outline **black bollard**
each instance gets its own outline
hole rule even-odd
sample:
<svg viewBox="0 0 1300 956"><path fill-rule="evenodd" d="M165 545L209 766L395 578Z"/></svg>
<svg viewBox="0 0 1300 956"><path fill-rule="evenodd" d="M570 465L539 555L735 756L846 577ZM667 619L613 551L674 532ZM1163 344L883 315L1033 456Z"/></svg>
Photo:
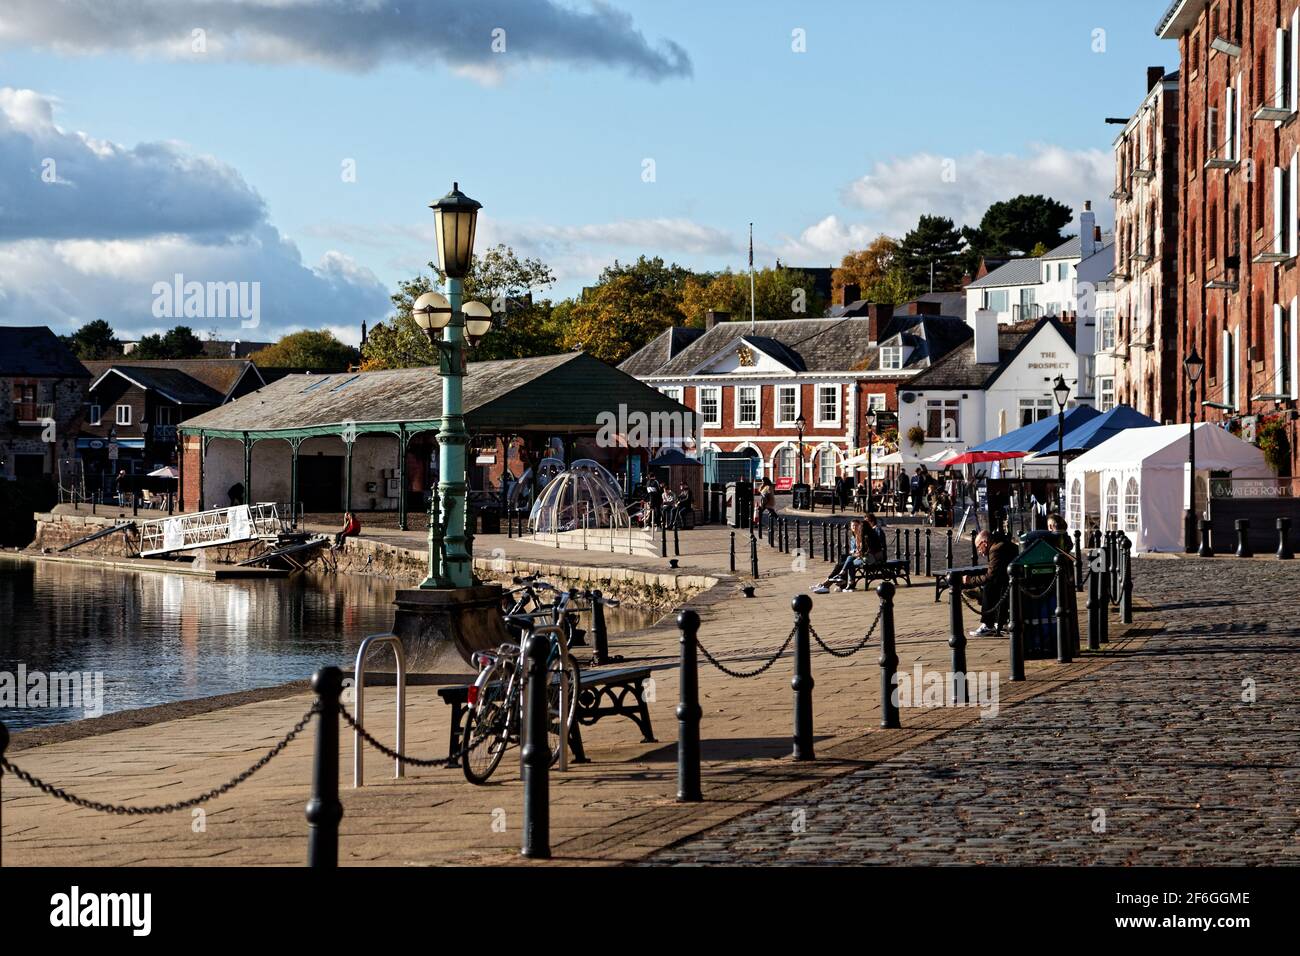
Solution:
<svg viewBox="0 0 1300 956"><path fill-rule="evenodd" d="M1109 558L1104 548L1101 553L1104 564L1102 571L1099 575L1098 607L1098 639L1100 644L1105 644L1109 642L1108 630L1109 626L1110 598L1110 578L1111 570L1108 563Z"/></svg>
<svg viewBox="0 0 1300 956"><path fill-rule="evenodd" d="M1091 551L1088 556L1090 571L1088 577L1088 595L1086 604L1088 637L1088 650L1093 651L1100 650L1100 616L1101 612L1100 593L1100 585L1101 575L1097 570L1100 563L1099 552Z"/></svg>
<svg viewBox="0 0 1300 956"><path fill-rule="evenodd" d="M1076 592L1082 592L1084 584L1084 558L1082 546L1082 534L1077 528L1074 533L1075 583Z"/></svg>
<svg viewBox="0 0 1300 956"><path fill-rule="evenodd" d="M735 534L734 530L730 532L729 551L729 564L730 572L734 574L736 571L736 555Z"/></svg>
<svg viewBox="0 0 1300 956"><path fill-rule="evenodd" d="M751 535L749 540L750 544L750 554L751 576L756 579L759 575L757 539Z"/></svg>
<svg viewBox="0 0 1300 956"><path fill-rule="evenodd" d="M823 561L830 561L829 538L827 530L827 526L825 522L821 522L820 525L822 549L822 557Z"/></svg>
<svg viewBox="0 0 1300 956"><path fill-rule="evenodd" d="M527 680L524 704L524 732L521 750L522 778L524 792L522 856L546 860L551 856L549 840L549 771L551 756L547 735L548 715L547 689L548 679L547 657L550 649L549 639L539 634L528 639L525 651L527 666Z"/></svg>
<svg viewBox="0 0 1300 956"><path fill-rule="evenodd" d="M813 734L813 694L814 680L811 672L810 627L809 617L813 602L808 594L799 594L791 601L795 617L795 643L794 674L791 684L794 694L794 740L792 757L796 761L814 761Z"/></svg>
<svg viewBox="0 0 1300 956"><path fill-rule="evenodd" d="M1131 543L1126 537L1121 543L1121 555L1122 567L1120 601L1120 622L1126 624L1133 624L1132 605L1132 592L1133 588L1131 563L1132 555L1131 551L1132 547Z"/></svg>
<svg viewBox="0 0 1300 956"><path fill-rule="evenodd" d="M790 554L789 522L786 518L782 518L781 525L782 553Z"/></svg>
<svg viewBox="0 0 1300 956"><path fill-rule="evenodd" d="M898 701L895 691L895 677L899 659L896 652L893 603L896 587L891 582L882 581L876 589L880 602L881 651L879 662L881 669L881 727L887 729L899 729L901 725Z"/></svg>
<svg viewBox="0 0 1300 956"><path fill-rule="evenodd" d="M0 759L3 759L9 742L9 733L3 721L0 721ZM0 796L2 796L2 788L4 771L2 766L0 766ZM0 840L0 868L3 864L3 858L2 854L3 842L4 841ZM2 827L0 827L0 832L2 832Z"/></svg>
<svg viewBox="0 0 1300 956"><path fill-rule="evenodd" d="M667 535L666 523L660 521L661 541L661 556L667 557L667 540L666 533Z"/></svg>
<svg viewBox="0 0 1300 956"><path fill-rule="evenodd" d="M317 696L316 737L313 763L312 792L305 813L309 825L308 846L308 866L315 868L336 868L338 860L338 828L344 811L338 795L339 742L339 702L343 684L342 672L338 667L328 666L315 671L310 684Z"/></svg>
<svg viewBox="0 0 1300 956"><path fill-rule="evenodd" d="M900 558L910 567L912 559L911 529L904 529L903 544L903 549L900 553Z"/></svg>
<svg viewBox="0 0 1300 956"><path fill-rule="evenodd" d="M917 528L914 537L914 545L913 566L912 573L919 575L922 569L921 558L921 529Z"/></svg>
<svg viewBox="0 0 1300 956"><path fill-rule="evenodd" d="M950 599L950 625L951 671L953 678L953 693L951 703L955 706L965 705L968 701L966 675L966 649L967 639L964 627L962 609L962 598L963 578L960 573L953 572L948 575Z"/></svg>
<svg viewBox="0 0 1300 956"><path fill-rule="evenodd" d="M1010 680L1016 682L1025 681L1024 658L1024 629L1022 595L1023 566L1012 564L1009 569L1010 580L1008 585L1011 590L1008 595L1009 607L1008 623Z"/></svg>
<svg viewBox="0 0 1300 956"><path fill-rule="evenodd" d="M771 514L768 518L768 545L770 548L775 547L774 538L775 540L776 518L775 514Z"/></svg>
<svg viewBox="0 0 1300 956"><path fill-rule="evenodd" d="M970 533L970 542L971 564L976 566L978 563L978 553L976 544L977 532L973 529Z"/></svg>
<svg viewBox="0 0 1300 956"><path fill-rule="evenodd" d="M700 621L696 611L685 609L678 614L677 623L680 631L679 702L676 712L679 727L678 750L678 788L676 798L677 802L698 802L702 800L700 777L700 724L702 712L698 698L697 637Z"/></svg>
<svg viewBox="0 0 1300 956"><path fill-rule="evenodd" d="M594 652L592 663L599 665L609 663L608 635L604 612L603 595L600 590L593 590L592 595L592 627L594 634ZM733 572L734 570L734 551L733 553Z"/></svg>
<svg viewBox="0 0 1300 956"><path fill-rule="evenodd" d="M1249 529L1250 527L1248 519L1236 519L1235 524L1237 539L1237 545L1236 556L1239 558L1250 558L1254 556L1249 544Z"/></svg>
<svg viewBox="0 0 1300 956"><path fill-rule="evenodd" d="M679 527L678 522L674 522L673 531L673 552L674 556L680 556Z"/></svg>
<svg viewBox="0 0 1300 956"><path fill-rule="evenodd" d="M1207 519L1200 519L1199 527L1200 533L1200 544L1197 555L1204 558L1213 557L1214 553L1211 541L1211 522Z"/></svg>
<svg viewBox="0 0 1300 956"><path fill-rule="evenodd" d="M1276 556L1279 560L1294 560L1294 553L1290 538L1291 519L1286 517L1277 518L1277 526L1279 541Z"/></svg>
<svg viewBox="0 0 1300 956"><path fill-rule="evenodd" d="M894 555L896 558L902 555L901 542L901 530L897 528L895 529L894 550Z"/></svg>
<svg viewBox="0 0 1300 956"><path fill-rule="evenodd" d="M1072 591L1072 584L1068 557L1059 553L1055 557L1054 562L1056 567L1055 582L1056 609L1055 614L1056 619L1058 663L1065 664L1072 662L1072 653L1073 637L1069 622L1070 606L1067 591Z"/></svg>
<svg viewBox="0 0 1300 956"><path fill-rule="evenodd" d="M927 528L925 535L925 575L929 577L932 573L932 539L931 529Z"/></svg>
<svg viewBox="0 0 1300 956"><path fill-rule="evenodd" d="M953 568L953 530L949 528L946 534L946 550L945 557L947 570Z"/></svg>

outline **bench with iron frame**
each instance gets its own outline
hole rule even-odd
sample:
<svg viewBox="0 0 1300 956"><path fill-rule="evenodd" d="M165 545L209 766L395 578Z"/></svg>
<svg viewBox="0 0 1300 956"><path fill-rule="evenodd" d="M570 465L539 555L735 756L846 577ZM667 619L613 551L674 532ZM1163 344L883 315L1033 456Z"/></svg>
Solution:
<svg viewBox="0 0 1300 956"><path fill-rule="evenodd" d="M892 559L879 563L864 563L857 566L852 570L852 579L855 585L860 582L868 585L874 581L889 581L896 584L901 580L911 587L909 561L902 559Z"/></svg>
<svg viewBox="0 0 1300 956"><path fill-rule="evenodd" d="M617 716L631 718L643 735L643 743L657 742L653 734L651 720L644 694L644 682L650 678L650 667L582 670L579 674L579 687L574 723L570 732L570 747L576 763L588 762L582 742L580 727L593 725L604 717ZM438 694L452 709L447 767L456 767L460 758L460 745L467 708L470 684L439 688Z"/></svg>

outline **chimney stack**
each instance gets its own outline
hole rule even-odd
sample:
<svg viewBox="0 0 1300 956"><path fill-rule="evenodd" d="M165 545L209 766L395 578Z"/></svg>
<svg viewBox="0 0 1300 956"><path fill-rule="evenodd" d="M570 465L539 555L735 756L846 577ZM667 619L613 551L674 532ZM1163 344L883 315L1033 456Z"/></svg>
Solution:
<svg viewBox="0 0 1300 956"><path fill-rule="evenodd" d="M842 289L842 298L841 305L847 307L860 299L860 286L856 283L846 283Z"/></svg>
<svg viewBox="0 0 1300 956"><path fill-rule="evenodd" d="M1084 209L1080 216L1080 243L1082 259L1088 259L1096 252L1097 246L1096 234L1097 230L1095 216L1092 210L1091 201L1085 201Z"/></svg>
<svg viewBox="0 0 1300 956"><path fill-rule="evenodd" d="M730 320L730 313L725 311L707 310L705 318L704 327L706 332L713 329L718 322L725 322Z"/></svg>
<svg viewBox="0 0 1300 956"><path fill-rule="evenodd" d="M996 364L999 360L998 329L997 313L987 309L976 310L974 325L974 338L975 360L977 364Z"/></svg>
<svg viewBox="0 0 1300 956"><path fill-rule="evenodd" d="M893 316L894 308L892 304L872 303L868 307L868 331L870 344L880 342L880 335Z"/></svg>
<svg viewBox="0 0 1300 956"><path fill-rule="evenodd" d="M1149 66L1146 71L1147 81L1146 89L1144 92L1144 96L1161 83L1165 75L1165 70L1163 66Z"/></svg>

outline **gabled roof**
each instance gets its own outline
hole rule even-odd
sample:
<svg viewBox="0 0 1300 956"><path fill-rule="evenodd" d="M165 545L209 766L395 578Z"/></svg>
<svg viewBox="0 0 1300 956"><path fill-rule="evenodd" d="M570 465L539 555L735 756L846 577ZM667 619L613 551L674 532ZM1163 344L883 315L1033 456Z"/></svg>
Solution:
<svg viewBox="0 0 1300 956"><path fill-rule="evenodd" d="M187 433L242 434L338 433L345 426L361 431L396 432L400 423L431 429L442 416L442 380L435 366L381 371L318 375L306 374L290 375L245 396L182 423L181 429ZM541 357L469 363L463 383L463 404L467 426L473 430L546 431L554 434L591 432L599 429L601 417L625 402L630 412L691 414L689 409L625 373L585 353L571 352Z"/></svg>
<svg viewBox="0 0 1300 956"><path fill-rule="evenodd" d="M182 373L199 384L219 394L218 404L229 399L245 376L250 376L258 386L266 383L259 369L251 362L241 359L134 360L123 359L107 361L93 361L84 363L97 382L109 368L132 369L148 369Z"/></svg>
<svg viewBox="0 0 1300 956"><path fill-rule="evenodd" d="M1038 334L1048 325L1054 327L1071 349L1075 350L1075 337L1073 331L1063 325L1053 316L1040 319L1031 329L1008 329L1000 326L998 334L999 358L996 363L976 363L974 343L955 349L907 384L908 390L927 391L955 390L960 389L983 390L992 386L1005 370Z"/></svg>
<svg viewBox="0 0 1300 956"><path fill-rule="evenodd" d="M791 361L796 356L802 371L815 372L847 371L858 367L875 356L876 347L870 340L870 324L866 319L853 318L831 319L799 319L758 321L751 334L749 321L720 322L656 372L651 377L677 377L690 376L711 359L747 339L757 347L759 342L778 343ZM771 355L776 346L770 345L762 350Z"/></svg>
<svg viewBox="0 0 1300 956"><path fill-rule="evenodd" d="M881 340L880 345L884 347L903 346L911 349L905 360L903 369L913 371L929 368L938 360L971 338L972 330L964 319L948 316L905 316L896 316L895 331Z"/></svg>
<svg viewBox="0 0 1300 956"><path fill-rule="evenodd" d="M743 335L741 341L761 351L782 365L794 372L808 371L806 365L802 357L776 338L756 335Z"/></svg>
<svg viewBox="0 0 1300 956"><path fill-rule="evenodd" d="M1073 236L1041 257L1040 261L1067 259L1082 259L1082 253L1081 236ZM1101 238L1094 243L1094 255L1111 245L1114 240L1114 233L1104 233Z"/></svg>
<svg viewBox="0 0 1300 956"><path fill-rule="evenodd" d="M26 327L0 326L0 377L87 378L91 375L74 354L49 328L44 326Z"/></svg>
<svg viewBox="0 0 1300 956"><path fill-rule="evenodd" d="M704 329L673 326L666 329L644 346L622 362L618 367L628 374L639 377L652 375L685 348L705 333Z"/></svg>
<svg viewBox="0 0 1300 956"><path fill-rule="evenodd" d="M178 370L164 367L142 366L121 367L110 363L89 387L93 393L104 380L112 376L119 377L143 389L155 392L164 398L176 404L214 406L220 405L225 398L221 393ZM90 363L97 366L105 363Z"/></svg>

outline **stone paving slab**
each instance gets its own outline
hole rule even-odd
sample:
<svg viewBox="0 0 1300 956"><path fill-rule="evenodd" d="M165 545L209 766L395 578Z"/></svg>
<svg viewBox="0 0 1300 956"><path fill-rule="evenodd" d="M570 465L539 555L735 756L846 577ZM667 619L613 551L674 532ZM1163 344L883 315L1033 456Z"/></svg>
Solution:
<svg viewBox="0 0 1300 956"><path fill-rule="evenodd" d="M903 731L880 731L878 643L844 661L815 650L817 762L797 765L790 762L792 698L789 655L761 678L733 681L701 663L705 803L683 806L674 802L677 632L662 627L631 636L612 650L656 667L652 716L659 743L645 744L631 721L607 719L583 732L592 762L552 776L552 840L556 863L607 863L634 861L727 820L856 769L934 743L966 726L983 731L978 709L903 709ZM8 777L3 788L3 852L8 865L255 864L298 865L304 861L307 831L302 812L309 795L311 731L247 783L210 804L201 818L189 813L144 817L106 816L62 805ZM310 695L297 694L80 740L51 743L15 753L14 762L33 773L94 799L151 803L199 793L243 770L310 707ZM367 787L350 788L351 740L344 734L340 752L345 815L341 828L341 862L360 864L518 863L522 793L513 749L488 787L471 787L458 769L413 769L401 780L391 779L391 763L374 752L367 755ZM825 572L819 561L806 570L781 569L772 551L765 554L773 569L752 600L731 596L702 607L701 641L718 656L758 660L782 644L792 625L791 596ZM934 602L931 587L899 590L897 603L901 666L948 669L948 607ZM877 600L872 592L817 597L813 609L814 627L832 647L856 644L876 614ZM1051 691L1106 665L1140 642L1140 636L1114 641L1105 654L1067 666L1031 661L1025 684L1002 684L1002 707ZM445 754L449 712L429 686L409 687L407 751L422 758ZM366 722L383 741L392 733L394 688L368 688ZM971 640L968 668L1006 674L1006 640Z"/></svg>

